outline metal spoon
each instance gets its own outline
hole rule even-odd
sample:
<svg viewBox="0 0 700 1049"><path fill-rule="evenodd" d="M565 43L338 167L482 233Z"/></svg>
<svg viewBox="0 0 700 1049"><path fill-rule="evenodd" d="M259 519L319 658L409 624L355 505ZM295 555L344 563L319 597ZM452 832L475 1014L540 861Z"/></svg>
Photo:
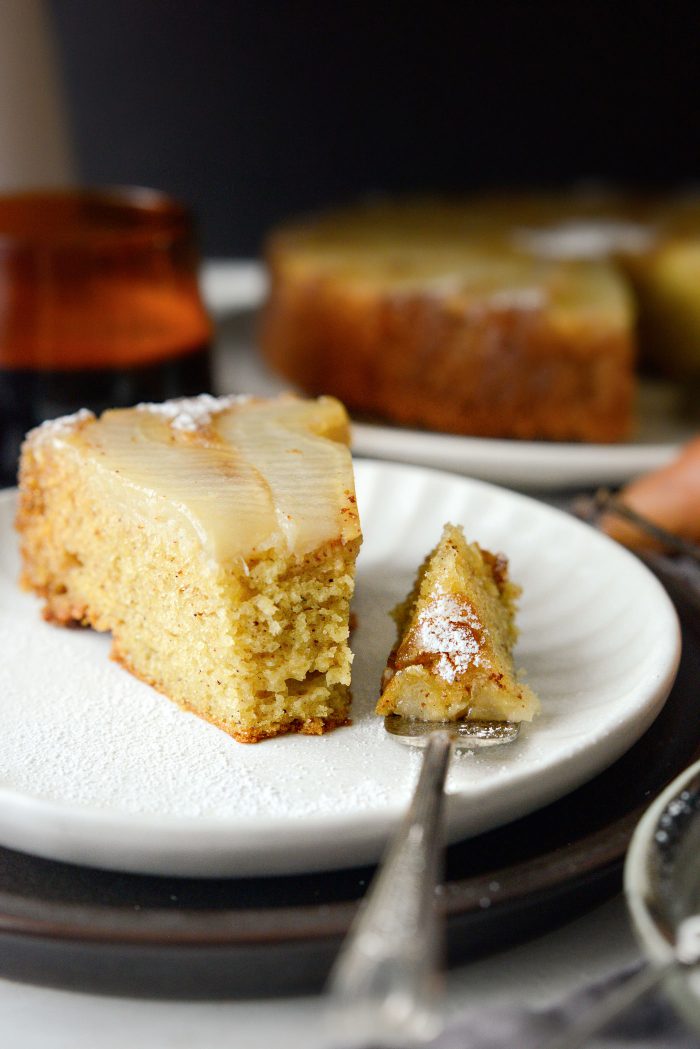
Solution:
<svg viewBox="0 0 700 1049"><path fill-rule="evenodd" d="M628 1010L653 989L665 981L671 973L683 968L695 968L700 962L700 916L694 915L683 920L678 928L673 957L664 964L647 963L621 986L608 993L582 1017L575 1021L562 1032L543 1044L543 1049L582 1049L591 1038Z"/></svg>
<svg viewBox="0 0 700 1049"><path fill-rule="evenodd" d="M436 885L441 871L441 816L446 778L452 751L507 744L518 738L519 724L493 721L425 722L389 715L385 720L385 730L401 743L424 748L422 768L411 805L388 849L336 961L329 980L330 1007L329 1016L335 1046L365 1045L378 1046L421 1045L435 1037L441 1028L439 1005L439 973L442 939L435 898Z"/></svg>

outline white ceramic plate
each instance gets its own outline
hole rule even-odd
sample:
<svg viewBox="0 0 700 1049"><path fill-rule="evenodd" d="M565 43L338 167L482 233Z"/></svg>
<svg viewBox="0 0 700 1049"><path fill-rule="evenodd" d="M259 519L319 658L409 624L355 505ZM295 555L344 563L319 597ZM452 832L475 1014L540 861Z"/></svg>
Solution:
<svg viewBox="0 0 700 1049"><path fill-rule="evenodd" d="M253 260L241 259L211 259L204 262L200 276L201 291L210 312L215 319L227 316L232 313L256 308L262 303L267 291L267 282L265 273L261 264Z"/></svg>
<svg viewBox="0 0 700 1049"><path fill-rule="evenodd" d="M616 445L519 441L467 437L381 425L356 423L353 430L353 448L359 455L440 468L518 488L538 489L571 488L600 485L615 485L670 461L682 443L694 436L700 421L689 419L683 409L683 391L674 383L642 382L636 410L637 426L632 442ZM220 321L239 312L258 308L267 291L264 270L255 262L220 262L209 262L204 270L203 291L212 313ZM222 324L219 342L219 384L222 392L236 391L267 395L287 388L291 385L270 372L254 350L254 332L239 333Z"/></svg>
<svg viewBox="0 0 700 1049"><path fill-rule="evenodd" d="M478 482L405 465L357 463L358 498L365 536L357 581L353 724L322 737L287 736L246 747L176 706L108 660L109 638L91 632L59 629L41 621L38 600L16 589L17 560L11 528L14 493L0 496L0 843L67 861L139 872L203 876L281 873L352 865L377 860L387 836L407 806L419 769L420 756L385 736L381 720L373 714L379 679L395 630L387 612L407 593L416 569L448 520L464 525L467 536L510 556L513 578L523 586L517 659L542 699L543 713L513 746L458 756L449 776L448 830L451 841L494 827L554 800L605 768L638 739L654 719L670 689L679 656L679 632L674 608L656 579L631 555L578 521L530 499Z"/></svg>

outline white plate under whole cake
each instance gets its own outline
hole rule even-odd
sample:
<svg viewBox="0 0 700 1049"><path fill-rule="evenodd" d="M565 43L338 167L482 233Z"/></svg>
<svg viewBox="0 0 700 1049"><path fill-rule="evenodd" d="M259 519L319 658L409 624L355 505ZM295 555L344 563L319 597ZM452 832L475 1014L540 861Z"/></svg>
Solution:
<svg viewBox="0 0 700 1049"><path fill-rule="evenodd" d="M521 489L541 490L618 484L672 460L681 445L695 435L700 424L700 417L688 413L687 398L680 384L668 381L644 380L640 384L635 412L636 424L632 440L616 444L601 444L511 440L463 436L357 421L353 428L353 448L356 454L448 470ZM203 294L220 327L217 351L218 392L249 392L267 396L291 388L289 383L271 372L257 352L254 327L238 332L225 323L226 318L257 309L266 295L266 279L261 265L249 261L209 262L203 272Z"/></svg>
<svg viewBox="0 0 700 1049"><path fill-rule="evenodd" d="M179 708L108 659L110 638L88 631L61 629L41 621L39 600L17 589L18 559L12 525L16 494L4 492L0 502L0 844L60 860L143 873L208 876L288 873L356 865L376 860L406 807L418 774L420 757L384 735L383 722L373 714L381 672L395 633L388 611L407 593L417 567L447 521L463 524L468 537L509 556L513 578L523 586L517 661L542 699L542 713L513 746L457 756L448 777L448 834L452 841L508 822L565 794L612 763L651 725L671 687L680 654L676 613L660 584L632 555L580 522L528 498L480 482L415 467L359 461L356 484L365 540L358 567L352 724L322 737L286 736L246 746Z"/></svg>

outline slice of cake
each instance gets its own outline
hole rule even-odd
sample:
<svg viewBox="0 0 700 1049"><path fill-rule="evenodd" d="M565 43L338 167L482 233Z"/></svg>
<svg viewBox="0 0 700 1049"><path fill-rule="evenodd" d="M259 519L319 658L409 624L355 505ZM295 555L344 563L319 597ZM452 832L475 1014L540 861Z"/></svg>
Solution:
<svg viewBox="0 0 700 1049"><path fill-rule="evenodd" d="M533 690L517 680L512 655L517 633L515 625L516 600L521 590L509 580L507 560L465 540L462 528L447 524L436 548L430 553L419 570L412 592L394 613L399 633L385 670L377 714L394 714L427 721L450 721L466 719L520 722L531 720L540 707Z"/></svg>
<svg viewBox="0 0 700 1049"><path fill-rule="evenodd" d="M608 260L546 257L521 244L497 212L436 201L410 201L353 208L279 229L269 240L270 296L263 315L261 345L269 364L308 393L332 393L352 410L393 422L479 436L607 442L627 438L631 428L635 377L634 305L626 283Z"/></svg>
<svg viewBox="0 0 700 1049"><path fill-rule="evenodd" d="M112 655L129 670L183 706L246 743L287 732L318 734L348 721L351 653L348 646L349 607L361 534L355 498L347 416L342 404L326 396L312 402L289 396L271 400L203 397L105 412L99 419L87 411L45 424L29 434L21 455L18 524L23 562L22 584L45 599L44 617L60 624L81 624L112 633Z"/></svg>

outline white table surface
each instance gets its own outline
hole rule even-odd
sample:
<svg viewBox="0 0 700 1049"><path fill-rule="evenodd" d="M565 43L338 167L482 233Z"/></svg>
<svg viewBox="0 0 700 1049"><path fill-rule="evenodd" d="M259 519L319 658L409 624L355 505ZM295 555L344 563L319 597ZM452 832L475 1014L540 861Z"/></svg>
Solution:
<svg viewBox="0 0 700 1049"><path fill-rule="evenodd" d="M43 988L0 980L0 1040L10 1049L178 1049L331 1049L332 1039L323 1022L323 1000L319 997L221 1002L164 1002L104 997ZM478 1005L518 1004L539 1008L555 1003L570 993L626 967L640 957L630 929L623 899L618 896L563 927L520 946L448 972L445 1007L447 1021L457 1018L461 1010Z"/></svg>

